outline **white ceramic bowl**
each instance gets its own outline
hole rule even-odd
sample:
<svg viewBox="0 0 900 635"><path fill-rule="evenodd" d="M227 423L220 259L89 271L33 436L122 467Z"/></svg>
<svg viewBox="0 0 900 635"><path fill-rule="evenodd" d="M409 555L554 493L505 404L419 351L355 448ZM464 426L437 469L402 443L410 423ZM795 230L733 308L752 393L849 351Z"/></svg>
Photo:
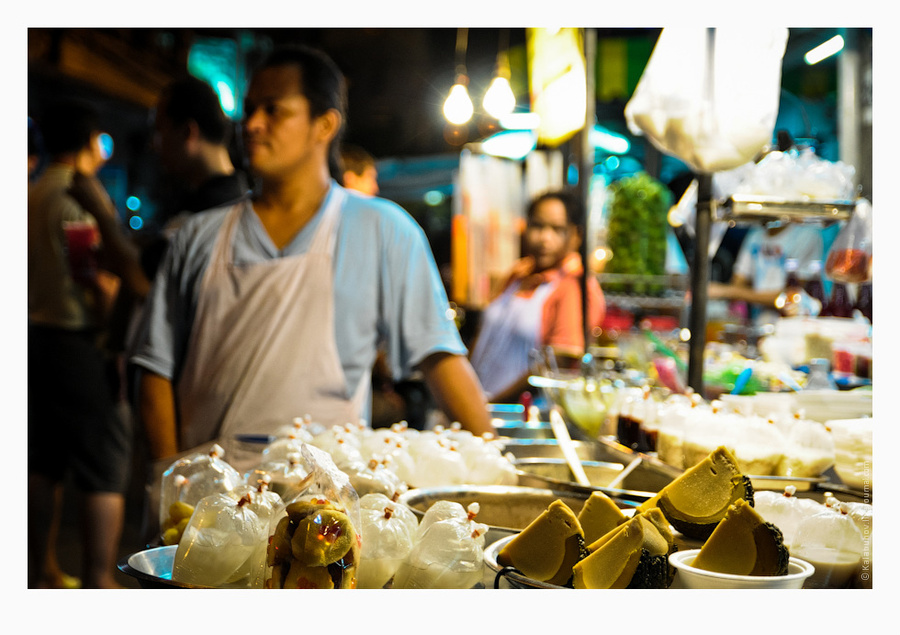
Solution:
<svg viewBox="0 0 900 635"><path fill-rule="evenodd" d="M794 557L790 557L788 574L783 576L749 576L718 573L696 568L691 566L700 549L675 552L669 556L669 562L677 570L672 588L705 589L797 589L802 588L805 580L813 574L814 568L811 564Z"/></svg>

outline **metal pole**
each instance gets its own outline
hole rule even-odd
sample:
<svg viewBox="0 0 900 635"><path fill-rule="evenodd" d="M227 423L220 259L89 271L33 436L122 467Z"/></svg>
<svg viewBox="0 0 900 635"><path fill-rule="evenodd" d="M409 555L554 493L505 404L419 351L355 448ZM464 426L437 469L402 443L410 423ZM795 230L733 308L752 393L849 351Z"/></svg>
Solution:
<svg viewBox="0 0 900 635"><path fill-rule="evenodd" d="M700 174L698 178L698 196L695 217L695 243L691 273L691 311L689 321L690 336L689 349L688 384L697 394L704 395L703 378L704 356L706 341L706 331L709 275L709 247L710 227L712 219L712 174ZM704 95L700 97L707 103L711 103L713 92L716 29L708 28L707 33Z"/></svg>
<svg viewBox="0 0 900 635"><path fill-rule="evenodd" d="M698 198L695 219L695 243L691 273L691 308L689 322L690 336L689 347L688 384L696 393L703 395L703 369L706 334L709 270L709 242L712 211L712 174L706 174L698 176Z"/></svg>
<svg viewBox="0 0 900 635"><path fill-rule="evenodd" d="M590 271L588 250L591 243L590 208L590 183L594 166L594 153L589 138L594 123L596 106L595 95L596 29L585 28L583 35L586 81L586 101L585 124L579 136L577 159L579 168L578 187L578 194L584 210L584 217L580 250L584 271L581 281L582 311L582 320L585 352L589 352L592 333L589 317L587 284L589 276L594 274Z"/></svg>

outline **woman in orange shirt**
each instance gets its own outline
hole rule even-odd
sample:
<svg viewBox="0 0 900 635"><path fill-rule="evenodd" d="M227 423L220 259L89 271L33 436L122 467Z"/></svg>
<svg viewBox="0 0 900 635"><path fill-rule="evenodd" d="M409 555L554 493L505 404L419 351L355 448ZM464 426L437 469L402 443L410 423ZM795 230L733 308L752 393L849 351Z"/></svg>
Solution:
<svg viewBox="0 0 900 635"><path fill-rule="evenodd" d="M515 264L506 283L500 293L485 310L480 328L470 356L472 364L491 403L516 402L528 387L531 351L549 346L560 356L580 357L584 352L581 279L583 267L578 250L580 245L583 214L578 199L566 192L547 192L533 200L528 209L524 243L525 256ZM597 279L590 275L587 283L589 319L592 326L600 326L605 314L605 301Z"/></svg>

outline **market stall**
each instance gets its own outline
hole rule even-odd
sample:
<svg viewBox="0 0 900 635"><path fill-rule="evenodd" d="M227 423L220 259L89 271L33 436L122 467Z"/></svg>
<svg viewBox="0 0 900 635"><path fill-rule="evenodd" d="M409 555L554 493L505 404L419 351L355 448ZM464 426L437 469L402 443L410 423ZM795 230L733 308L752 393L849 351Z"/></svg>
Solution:
<svg viewBox="0 0 900 635"><path fill-rule="evenodd" d="M723 128L683 137L676 151L699 169L693 202L696 247L688 287L692 298L687 339L672 335L683 329L625 325L609 347L585 332L587 346L579 369L561 369L551 349L533 351L535 404L490 404L495 434L474 435L455 424L416 430L402 422L377 430L363 425L326 426L308 417L298 417L271 435L230 439L241 452L226 456L219 446L175 460L163 474L157 540L119 562L120 569L147 587L299 589L702 588L872 588L872 472L871 321L800 313L783 315L752 352L706 338L711 223L842 222L855 233L854 221L871 213L867 202L831 195L805 198L766 191L746 178L722 196L715 177L747 163L772 137L771 117L748 134L739 116L740 144L722 149ZM699 50L707 72L703 96L713 98L713 50L747 45L738 38L719 40L713 30L701 31ZM841 240L835 241L837 255L825 268L834 280L864 281L872 274L867 260L861 278ZM635 279L611 269L601 278L611 290L618 284L679 286L657 269ZM461 294L487 296L487 277L458 279ZM495 251L479 246L485 261L502 256L512 240L509 222L502 224L503 243ZM651 131L650 110L632 112ZM743 76L746 91L762 90ZM766 43L778 52L777 32ZM510 166L490 162L498 174ZM677 138L671 130L657 139Z"/></svg>

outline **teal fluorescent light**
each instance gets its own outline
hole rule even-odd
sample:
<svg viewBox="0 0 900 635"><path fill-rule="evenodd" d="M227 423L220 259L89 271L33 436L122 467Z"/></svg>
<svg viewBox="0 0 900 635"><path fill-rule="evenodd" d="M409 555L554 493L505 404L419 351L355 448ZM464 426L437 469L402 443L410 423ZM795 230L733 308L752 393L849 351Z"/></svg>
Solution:
<svg viewBox="0 0 900 635"><path fill-rule="evenodd" d="M807 52L804 57L805 62L809 65L813 65L841 51L844 47L844 40L841 35L837 35Z"/></svg>
<svg viewBox="0 0 900 635"><path fill-rule="evenodd" d="M592 147L606 151L612 154L625 154L629 152L630 148L630 141L625 137L598 125L594 125L589 134L589 141Z"/></svg>
<svg viewBox="0 0 900 635"><path fill-rule="evenodd" d="M523 159L537 147L537 136L535 132L527 130L516 130L499 132L481 141L481 149L485 154L512 159Z"/></svg>

